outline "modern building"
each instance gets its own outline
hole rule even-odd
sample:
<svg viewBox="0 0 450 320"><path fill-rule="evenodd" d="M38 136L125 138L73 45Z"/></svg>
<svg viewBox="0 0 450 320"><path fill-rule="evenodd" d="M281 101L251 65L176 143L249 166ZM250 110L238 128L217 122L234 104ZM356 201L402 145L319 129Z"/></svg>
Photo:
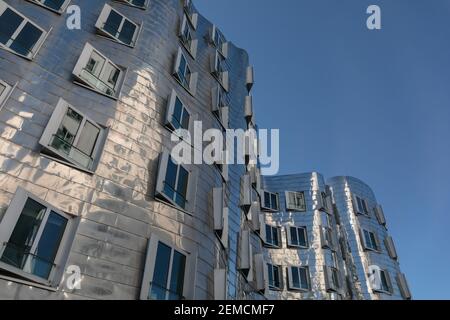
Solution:
<svg viewBox="0 0 450 320"><path fill-rule="evenodd" d="M277 299L358 299L370 300L411 299L411 295L405 276L401 272L393 239L389 236L386 221L382 207L377 201L370 187L360 180L350 177L335 177L326 182L318 172L285 176L263 177L263 189L265 193L264 211L261 220L265 221L263 226L264 260L268 273L266 283L269 293L265 295ZM274 200L266 201L269 197Z"/></svg>
<svg viewBox="0 0 450 320"><path fill-rule="evenodd" d="M175 144L171 139L172 132L180 127L193 133L194 121L201 121L204 129L248 128L254 126L250 93L253 83L253 73L247 53L230 43L218 28L200 15L189 0L120 0L115 1L67 0L0 0L0 299L236 299L253 297L251 282L238 268L238 238L244 221L240 205L240 182L247 169L245 165L225 165L221 163L194 165L175 164L169 152ZM82 24L77 28L78 17Z"/></svg>
<svg viewBox="0 0 450 320"><path fill-rule="evenodd" d="M249 134L243 145L244 163L227 164L222 161L228 152L222 152L213 163L181 164L173 159L171 152L181 139L193 155L199 151L198 123L206 129L256 131L251 92L255 79L247 53L227 40L219 28L199 14L191 0L0 0L0 299L362 299L411 297L405 279L400 272L393 242L387 235L381 209L367 186L353 178L334 178L327 184L318 173L261 178L259 164L252 155L257 138ZM375 290L370 284L368 272L380 274L382 287ZM183 128L191 135L172 139Z"/></svg>

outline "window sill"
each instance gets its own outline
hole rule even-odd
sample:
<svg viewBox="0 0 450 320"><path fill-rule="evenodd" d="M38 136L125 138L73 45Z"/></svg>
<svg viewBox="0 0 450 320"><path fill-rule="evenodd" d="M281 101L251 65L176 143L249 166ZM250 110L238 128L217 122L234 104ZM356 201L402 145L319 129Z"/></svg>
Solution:
<svg viewBox="0 0 450 320"><path fill-rule="evenodd" d="M177 76L176 74L172 74L173 77L180 86L188 93L193 97L194 97L196 96L192 93L190 88L188 88L184 85L183 84Z"/></svg>
<svg viewBox="0 0 450 320"><path fill-rule="evenodd" d="M68 166L74 169L85 173L92 176L93 174L94 176L95 172L81 167L76 165L72 163L58 158L54 156L49 155L41 152L40 154L44 157L45 157L53 161L55 161ZM43 146L43 148L52 151L50 152L55 152L47 147Z"/></svg>
<svg viewBox="0 0 450 320"><path fill-rule="evenodd" d="M40 284L25 280L7 276L3 275L0 275L0 279L7 281L13 282L24 285L41 289L46 290L52 292L56 292L59 290L58 289L53 287Z"/></svg>
<svg viewBox="0 0 450 320"><path fill-rule="evenodd" d="M130 7L137 8L143 10L147 10L148 6L148 2L147 0L144 6L137 6L130 3L126 1L114 0L114 2L117 2L125 5Z"/></svg>
<svg viewBox="0 0 450 320"><path fill-rule="evenodd" d="M305 250L309 249L309 246L292 245L288 245L288 248L293 249L300 249Z"/></svg>
<svg viewBox="0 0 450 320"><path fill-rule="evenodd" d="M113 42L130 48L133 49L135 48L136 43L130 45L123 42L106 33L106 31L99 29L96 30L98 31L97 34L98 36L107 40L109 40Z"/></svg>
<svg viewBox="0 0 450 320"><path fill-rule="evenodd" d="M287 290L300 293L306 293L311 292L311 289L294 288L293 288L290 288Z"/></svg>
<svg viewBox="0 0 450 320"><path fill-rule="evenodd" d="M49 281L45 279L40 278L34 275L27 273L22 270L15 267L9 265L3 262L0 262L0 269L6 272L16 276L7 276L0 273L0 278L11 281L17 282L31 286L43 288L56 290L56 288L51 286Z"/></svg>
<svg viewBox="0 0 450 320"><path fill-rule="evenodd" d="M74 81L75 84L85 88L91 91L99 94L105 97L112 99L116 101L119 99L120 93L119 94L116 98L116 96L109 95L93 88L90 86L82 83L78 81Z"/></svg>
<svg viewBox="0 0 450 320"><path fill-rule="evenodd" d="M65 6L60 9L61 10L56 10L46 6L39 2L31 0L27 0L30 2L48 10L59 15L62 15L65 10L66 10L68 6Z"/></svg>
<svg viewBox="0 0 450 320"><path fill-rule="evenodd" d="M191 49L185 41L180 37L179 38L180 44L183 46L193 60L197 59L196 58L191 51ZM190 41L196 40L194 39Z"/></svg>
<svg viewBox="0 0 450 320"><path fill-rule="evenodd" d="M184 213L192 217L194 216L193 213L190 212L185 209L182 208L175 204L163 194L162 193L158 193L160 194L155 195L154 200L164 204L175 209Z"/></svg>

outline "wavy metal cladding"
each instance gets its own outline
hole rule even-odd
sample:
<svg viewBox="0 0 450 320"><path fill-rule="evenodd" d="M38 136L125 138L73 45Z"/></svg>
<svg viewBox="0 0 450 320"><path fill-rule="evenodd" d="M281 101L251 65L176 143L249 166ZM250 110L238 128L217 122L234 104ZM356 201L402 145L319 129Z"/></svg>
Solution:
<svg viewBox="0 0 450 320"><path fill-rule="evenodd" d="M222 177L214 166L200 165L196 191L194 216L190 216L154 199L154 194L159 154L163 148L171 148L170 133L164 126L167 98L174 89L203 123L203 128L221 128L211 112L211 88L218 83L210 74L210 57L216 50L206 41L212 24L200 15L195 33L199 41L196 60L187 55L193 71L199 73L197 93L195 98L188 94L172 77L174 57L180 45L178 34L183 11L183 0L150 0L147 10L141 10L116 1L71 0L71 4L80 6L82 16L82 30L70 30L66 29L66 16L56 14L28 1L6 0L6 2L47 30L53 29L32 62L0 49L0 79L18 85L0 112L0 196L1 216L6 210L17 187L21 186L60 209L82 218L67 264L80 266L83 276L80 290L68 290L62 281L59 290L51 291L13 281L0 279L0 299L138 299L140 290L148 239L155 228L181 246L198 246L195 288L195 299L213 299L213 270L217 267L226 267L228 271L228 298L240 297L236 265L237 239L241 223L241 212L239 207L240 177L246 171L243 165L230 166L227 199L229 210L229 252L222 249L213 229L209 198L212 188L222 186ZM88 116L110 128L100 162L94 174L90 175L42 156L38 141L60 97ZM86 89L73 83L72 70L86 42L90 43L118 65L126 67L127 71L120 98L116 101ZM96 34L95 23L106 2L132 20L144 24L135 49L124 46ZM246 52L230 44L227 62L230 73L230 128L247 128L244 116L246 73L249 60Z"/></svg>
<svg viewBox="0 0 450 320"><path fill-rule="evenodd" d="M314 172L302 174L268 177L263 177L264 190L279 194L280 210L276 213L265 213L266 222L271 225L281 226L282 249L275 249L266 247L264 251L266 262L283 267L283 284L281 290L270 290L266 296L275 299L376 299L402 299L398 282L397 275L401 273L398 261L389 256L384 240L389 236L386 227L380 224L375 216L373 208L378 205L376 199L371 189L364 183L356 178L348 177L337 177L330 179L326 185L324 179L320 174ZM299 292L288 287L288 278L285 269L291 266L309 267L310 281L310 290ZM377 293L373 290L369 267L375 265L389 273L392 287L391 292ZM308 248L304 249L292 248L287 245L287 239L286 228L291 226L306 227L308 236ZM291 211L286 209L285 191L304 192L306 204L306 211L302 212ZM380 248L379 252L364 250L359 233L360 228L372 231L378 236ZM334 267L338 270L341 281L340 290L330 290L325 279L324 266ZM352 199L353 194L366 200L370 211L369 216L355 214ZM323 240L320 234L322 226L329 226L332 231L332 236L335 240L334 250L323 246ZM326 213L318 207L317 200L321 193L325 193L332 198L333 207Z"/></svg>
<svg viewBox="0 0 450 320"><path fill-rule="evenodd" d="M387 228L378 222L374 212L374 208L378 203L373 192L369 186L359 179L351 177L333 177L327 182L331 187L335 203L341 219L347 238L353 260L351 267L353 271L353 284L355 292L355 297L362 299L380 300L403 299L396 276L401 273L398 259L392 259L388 254L386 245L384 240L389 236ZM375 265L389 272L392 285L392 293L374 293L371 286L370 272L369 267ZM380 245L380 251L378 252L364 250L361 238L359 234L361 229L366 229L375 233L379 239ZM355 214L352 199L353 194L368 201L369 211L369 216Z"/></svg>

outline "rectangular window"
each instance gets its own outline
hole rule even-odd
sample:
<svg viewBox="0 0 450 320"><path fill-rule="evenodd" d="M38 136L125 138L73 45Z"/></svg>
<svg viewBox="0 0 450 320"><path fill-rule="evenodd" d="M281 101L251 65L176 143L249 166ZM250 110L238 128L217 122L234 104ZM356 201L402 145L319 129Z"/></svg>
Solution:
<svg viewBox="0 0 450 320"><path fill-rule="evenodd" d="M341 286L341 284L339 272L337 268L333 267L325 266L324 268L324 272L326 288L327 291L338 292Z"/></svg>
<svg viewBox="0 0 450 320"><path fill-rule="evenodd" d="M365 248L369 250L379 251L380 248L379 248L377 236L373 232L363 229L364 243Z"/></svg>
<svg viewBox="0 0 450 320"><path fill-rule="evenodd" d="M263 198L261 203L262 205L262 209L275 212L279 210L279 201L278 194L265 191L263 193Z"/></svg>
<svg viewBox="0 0 450 320"><path fill-rule="evenodd" d="M174 66L173 75L178 82L192 95L195 95L196 91L197 83L198 73L194 73L192 72L187 59L183 52L183 50L179 47Z"/></svg>
<svg viewBox="0 0 450 320"><path fill-rule="evenodd" d="M308 246L307 228L305 227L287 227L288 232L289 246L294 247L307 248Z"/></svg>
<svg viewBox="0 0 450 320"><path fill-rule="evenodd" d="M376 292L386 293L388 294L392 293L392 285L391 281L390 276L387 270L379 269L380 268L375 268L372 270L373 274L372 280L373 290Z"/></svg>
<svg viewBox="0 0 450 320"><path fill-rule="evenodd" d="M107 4L106 3L96 23L96 27L100 32L101 34L113 39L118 42L129 46L134 47L140 30L140 26L132 21L116 10Z"/></svg>
<svg viewBox="0 0 450 320"><path fill-rule="evenodd" d="M5 48L19 55L28 59L32 59L35 55L47 35L47 32L7 4L2 0L0 3L0 44Z"/></svg>
<svg viewBox="0 0 450 320"><path fill-rule="evenodd" d="M13 87L7 83L1 80L0 81L0 109L2 108L11 94L13 89Z"/></svg>
<svg viewBox="0 0 450 320"><path fill-rule="evenodd" d="M289 279L290 289L295 290L305 291L309 291L310 289L310 279L309 268L307 267L291 267L288 269L289 273Z"/></svg>
<svg viewBox="0 0 450 320"><path fill-rule="evenodd" d="M169 97L166 115L166 126L171 130L175 130L182 129L190 131L191 127L191 115L186 106L178 96L175 90L172 90L171 96Z"/></svg>
<svg viewBox="0 0 450 320"><path fill-rule="evenodd" d="M223 54L222 50L224 45L226 42L226 41L221 31L215 26L213 26L212 37L212 41L215 46L219 51L222 55Z"/></svg>
<svg viewBox="0 0 450 320"><path fill-rule="evenodd" d="M335 250L335 246L334 245L332 229L328 227L322 226L321 232L321 236L322 248L326 249Z"/></svg>
<svg viewBox="0 0 450 320"><path fill-rule="evenodd" d="M187 211L193 211L193 200L190 195L195 193L195 191L191 189L194 188L194 175L184 164L176 164L168 152L163 152L160 159L157 184L156 189L156 194L157 198L167 201L173 205Z"/></svg>
<svg viewBox="0 0 450 320"><path fill-rule="evenodd" d="M55 12L60 13L64 12L68 6L70 2L70 0L28 0L42 6L50 10Z"/></svg>
<svg viewBox="0 0 450 320"><path fill-rule="evenodd" d="M106 134L105 129L92 120L88 118L64 100L60 99L40 140L40 144L44 147L44 153L54 156L71 164L79 168L90 172L94 171L99 159L105 138Z"/></svg>
<svg viewBox="0 0 450 320"><path fill-rule="evenodd" d="M292 192L288 191L285 193L286 199L286 209L288 210L299 211L303 212L306 211L306 204L305 197L303 192Z"/></svg>
<svg viewBox="0 0 450 320"><path fill-rule="evenodd" d="M71 242L69 233L73 233L72 217L62 212L19 187L0 225L0 268L17 275L45 285L54 286L58 285L67 259L69 242Z"/></svg>
<svg viewBox="0 0 450 320"><path fill-rule="evenodd" d="M270 264L267 264L268 272L268 285L270 290L282 290L282 286L281 285L282 281L281 268L282 267Z"/></svg>
<svg viewBox="0 0 450 320"><path fill-rule="evenodd" d="M266 244L274 247L279 248L281 247L281 241L280 236L281 234L280 229L281 228L268 225L265 225L265 242Z"/></svg>
<svg viewBox="0 0 450 320"><path fill-rule="evenodd" d="M228 82L229 78L229 74L227 70L226 61L224 57L220 54L218 50L216 50L214 54L211 57L211 73L219 83L224 89L226 91L230 90L229 89L229 84Z"/></svg>
<svg viewBox="0 0 450 320"><path fill-rule="evenodd" d="M177 248L172 242L170 237L163 235L159 236L154 231L149 241L141 290L140 298L143 300L181 300L194 298L194 292L196 265L196 252L189 250Z"/></svg>
<svg viewBox="0 0 450 320"><path fill-rule="evenodd" d="M114 98L118 98L123 81L125 71L120 67L116 65L87 42L82 53L73 71L73 74L80 83L93 90Z"/></svg>
<svg viewBox="0 0 450 320"><path fill-rule="evenodd" d="M184 10L188 18L189 22L195 30L197 27L198 19L198 15L195 11L193 4L194 3L190 0L184 0Z"/></svg>
<svg viewBox="0 0 450 320"><path fill-rule="evenodd" d="M127 4L131 6L143 9L146 9L147 7L148 0L115 0L126 4Z"/></svg>
<svg viewBox="0 0 450 320"><path fill-rule="evenodd" d="M355 195L353 197L354 206L356 213L356 214L369 215L369 209L368 202L364 199Z"/></svg>
<svg viewBox="0 0 450 320"><path fill-rule="evenodd" d="M197 51L198 45L198 40L194 39L194 33L193 28L189 21L189 18L184 13L181 23L179 35L180 40L183 45L194 59L196 58Z"/></svg>

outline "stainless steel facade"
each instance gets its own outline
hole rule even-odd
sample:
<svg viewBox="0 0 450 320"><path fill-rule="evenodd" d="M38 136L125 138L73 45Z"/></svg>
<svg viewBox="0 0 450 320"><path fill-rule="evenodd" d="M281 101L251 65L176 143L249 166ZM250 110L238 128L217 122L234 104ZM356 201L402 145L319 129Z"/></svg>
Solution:
<svg viewBox="0 0 450 320"><path fill-rule="evenodd" d="M55 13L31 1L5 0L8 4L49 33L33 60L25 59L6 50L0 50L0 79L16 86L0 111L0 219L5 213L19 186L62 211L81 218L66 265L80 266L82 277L79 289L68 289L64 276L57 288L49 288L3 272L0 276L0 299L139 299L148 243L153 233L161 234L182 249L195 247L197 252L195 273L188 276L195 279L193 299L214 299L214 269L223 268L227 270L227 299L242 298L243 278L237 271L237 251L238 235L243 221L239 205L240 191L240 178L246 170L244 165L230 165L225 200L229 213L229 245L225 250L212 228L211 193L213 188L222 186L223 180L219 171L212 165L199 165L195 196L195 207L191 215L154 198L159 158L163 148L170 149L174 144L170 139L171 134L164 126L168 98L174 89L205 128L222 128L211 112L211 89L219 84L211 74L210 62L216 51L208 40L214 25L198 14L194 38L199 40L195 60L182 48L193 72L198 73L196 95L189 94L172 76L174 61L180 46L179 32L187 2L179 0L150 0L145 10L128 5L126 1L72 0L69 5L77 5L81 10L81 30L70 30L65 26L68 15ZM87 173L43 155L39 141L60 97L91 118L109 129L98 166L94 173ZM115 100L75 84L72 71L87 41L115 63L127 70L119 98ZM229 128L248 128L244 112L245 97L249 94L248 75L249 59L247 53L228 42L226 64L229 74ZM134 48L118 43L98 34L95 24L106 3L143 27Z"/></svg>
<svg viewBox="0 0 450 320"><path fill-rule="evenodd" d="M401 273L394 244L389 236L382 208L377 201L372 190L363 181L350 177L334 177L325 183L323 178L318 172L285 176L263 177L263 189L279 194L280 212L264 214L268 224L281 226L282 248L265 248L266 262L282 266L284 270L292 266L305 266L309 268L310 286L308 290L290 290L286 271L283 275L285 282L281 288L270 293L272 297L286 299L363 299L367 300L410 299L411 295L405 278ZM286 229L291 226L307 227L308 247L300 249L288 247ZM303 192L305 197L306 210L301 213L286 209L285 191ZM340 277L338 290L331 289L326 279L327 275L324 271L323 265L336 268ZM324 247L324 239L320 234L320 226L327 224L331 228L334 245ZM320 192L329 198L330 207L325 211L317 201ZM372 232L375 248L371 248L365 239L363 229ZM367 212L359 213L357 201L364 201ZM375 275L374 270L383 270L383 281Z"/></svg>

